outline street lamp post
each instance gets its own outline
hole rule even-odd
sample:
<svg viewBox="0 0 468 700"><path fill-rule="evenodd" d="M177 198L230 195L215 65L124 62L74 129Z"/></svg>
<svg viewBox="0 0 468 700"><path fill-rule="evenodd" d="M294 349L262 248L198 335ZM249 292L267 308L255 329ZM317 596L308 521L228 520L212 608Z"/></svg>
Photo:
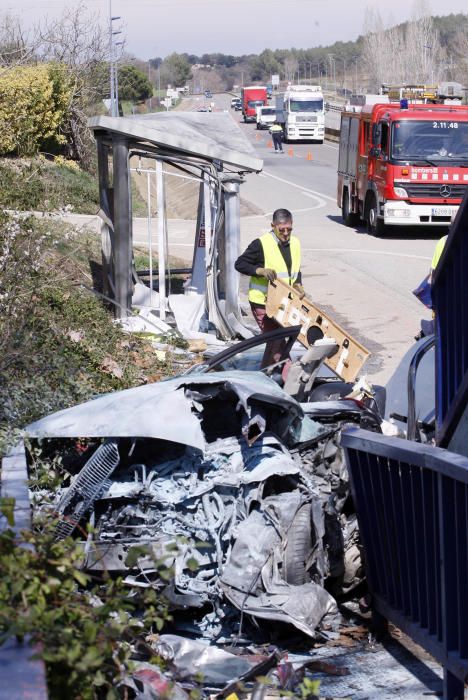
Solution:
<svg viewBox="0 0 468 700"><path fill-rule="evenodd" d="M119 92L118 69L118 61L116 60L114 65L115 71L115 96L116 112L115 116L119 116L118 105L119 107ZM119 41L121 42L115 42L115 47L124 45L124 41ZM122 32L114 32L114 34L120 33Z"/></svg>
<svg viewBox="0 0 468 700"><path fill-rule="evenodd" d="M121 18L118 16L112 16L112 0L109 0L109 53L110 75L110 114L114 117L118 116L118 83L117 70L115 62L114 36L122 32L113 30L113 22Z"/></svg>
<svg viewBox="0 0 468 700"><path fill-rule="evenodd" d="M357 94L358 90L358 86L357 85L358 81L357 72L357 60L361 57L358 55L354 55L350 57L352 58L351 59L354 63L354 77L353 94Z"/></svg>
<svg viewBox="0 0 468 700"><path fill-rule="evenodd" d="M306 67L309 66L309 81L311 85L312 83L312 68L313 62L309 61L305 61ZM305 72L306 80L307 78L306 74Z"/></svg>
<svg viewBox="0 0 468 700"><path fill-rule="evenodd" d="M336 66L333 53L329 53L328 56L330 64L330 74L333 80L335 96L336 96Z"/></svg>
<svg viewBox="0 0 468 700"><path fill-rule="evenodd" d="M320 83L322 74L321 71L321 63L320 61L313 64L317 67L317 82Z"/></svg>
<svg viewBox="0 0 468 700"><path fill-rule="evenodd" d="M346 86L346 58L338 57L333 61L339 60L343 62L343 87L345 90Z"/></svg>
<svg viewBox="0 0 468 700"><path fill-rule="evenodd" d="M432 51L434 46L430 45L424 45L425 52L424 53L425 62L424 71L427 77L429 73L428 67L429 69L428 62L428 55L427 50L431 53L429 54L430 58L430 73L431 87L434 83L434 64Z"/></svg>

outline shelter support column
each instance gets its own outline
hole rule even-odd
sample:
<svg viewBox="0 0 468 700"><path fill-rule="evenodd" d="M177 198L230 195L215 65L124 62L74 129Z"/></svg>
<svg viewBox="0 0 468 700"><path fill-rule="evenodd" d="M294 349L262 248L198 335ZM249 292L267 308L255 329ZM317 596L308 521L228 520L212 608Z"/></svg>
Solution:
<svg viewBox="0 0 468 700"><path fill-rule="evenodd" d="M128 142L126 138L113 137L113 199L114 221L114 277L116 309L115 313L118 318L127 316L131 309L132 287L132 224L130 190L130 175L128 159Z"/></svg>
<svg viewBox="0 0 468 700"><path fill-rule="evenodd" d="M239 274L235 269L234 264L240 254L240 201L239 186L243 179L238 176L230 176L223 180L225 219L225 272L226 314L227 318L231 313L240 321L239 296Z"/></svg>
<svg viewBox="0 0 468 700"><path fill-rule="evenodd" d="M97 149L99 188L100 210L99 214L101 221L101 247L102 269L102 283L103 293L107 296L114 298L114 289L112 263L113 221L113 214L111 204L112 192L109 187L109 146L105 144L101 138L97 138Z"/></svg>

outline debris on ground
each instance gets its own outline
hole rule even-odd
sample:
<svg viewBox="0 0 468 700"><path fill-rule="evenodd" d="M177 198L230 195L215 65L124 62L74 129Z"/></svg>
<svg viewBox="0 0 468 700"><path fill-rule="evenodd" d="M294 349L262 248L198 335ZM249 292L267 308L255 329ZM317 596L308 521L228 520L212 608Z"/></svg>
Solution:
<svg viewBox="0 0 468 700"><path fill-rule="evenodd" d="M349 624L344 624L337 603L361 585L364 578L356 516L352 506L347 471L339 444L342 427L350 423L380 425L379 414L354 398L300 403L280 386L279 377L240 369L218 371L215 360L210 367L203 363L188 374L97 398L84 404L55 413L28 426L28 438L46 462L60 459L68 476L54 494L34 494L37 512L53 511L60 517L55 536L82 539L83 569L98 577L101 571L123 578L129 588L152 587L170 603L174 619L161 635L134 644L138 668L126 687L141 699L159 697L168 683L171 689L168 697L183 698L195 687L224 698L265 675L265 687L305 694L305 687L317 673L340 676L348 673L344 664L318 658L314 644L347 639ZM293 369L289 386L307 402L302 381L313 391L307 372L316 375L317 361ZM284 639L292 646L294 637L310 655L297 664L288 659ZM331 382L328 387L331 396L337 396L350 386ZM161 577L161 562L171 574Z"/></svg>

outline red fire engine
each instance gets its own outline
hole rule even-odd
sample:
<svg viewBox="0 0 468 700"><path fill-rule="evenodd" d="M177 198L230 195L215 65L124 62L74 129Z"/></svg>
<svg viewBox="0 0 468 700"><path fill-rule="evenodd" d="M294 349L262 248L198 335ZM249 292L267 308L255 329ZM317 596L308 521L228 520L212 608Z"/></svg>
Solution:
<svg viewBox="0 0 468 700"><path fill-rule="evenodd" d="M468 185L468 107L459 105L433 104L405 104L384 104L364 105L361 112L342 112L339 153L337 201L346 225L355 226L360 218L366 222L368 232L378 236L384 234L386 226L447 226L456 212Z"/></svg>

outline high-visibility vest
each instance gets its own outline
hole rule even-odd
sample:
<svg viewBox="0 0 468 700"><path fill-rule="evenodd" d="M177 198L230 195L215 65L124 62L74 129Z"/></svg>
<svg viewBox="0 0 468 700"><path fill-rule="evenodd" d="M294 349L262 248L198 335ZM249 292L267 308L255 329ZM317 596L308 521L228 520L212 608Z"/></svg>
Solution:
<svg viewBox="0 0 468 700"><path fill-rule="evenodd" d="M273 125L269 128L269 132L271 133L278 132L282 132L283 130L281 126L279 125Z"/></svg>
<svg viewBox="0 0 468 700"><path fill-rule="evenodd" d="M431 263L431 270L435 270L442 255L448 236L444 235L438 242L434 251L433 257Z"/></svg>
<svg viewBox="0 0 468 700"><path fill-rule="evenodd" d="M291 272L289 275L286 263L278 246L278 240L273 232L268 232L260 237L260 241L263 249L264 257L264 267L275 270L277 277L289 285L293 285L297 278L300 268L300 259L301 255L299 239L292 235L290 239L291 261ZM248 297L251 302L259 304L265 304L268 290L268 281L265 277L253 276L250 279L249 292Z"/></svg>

